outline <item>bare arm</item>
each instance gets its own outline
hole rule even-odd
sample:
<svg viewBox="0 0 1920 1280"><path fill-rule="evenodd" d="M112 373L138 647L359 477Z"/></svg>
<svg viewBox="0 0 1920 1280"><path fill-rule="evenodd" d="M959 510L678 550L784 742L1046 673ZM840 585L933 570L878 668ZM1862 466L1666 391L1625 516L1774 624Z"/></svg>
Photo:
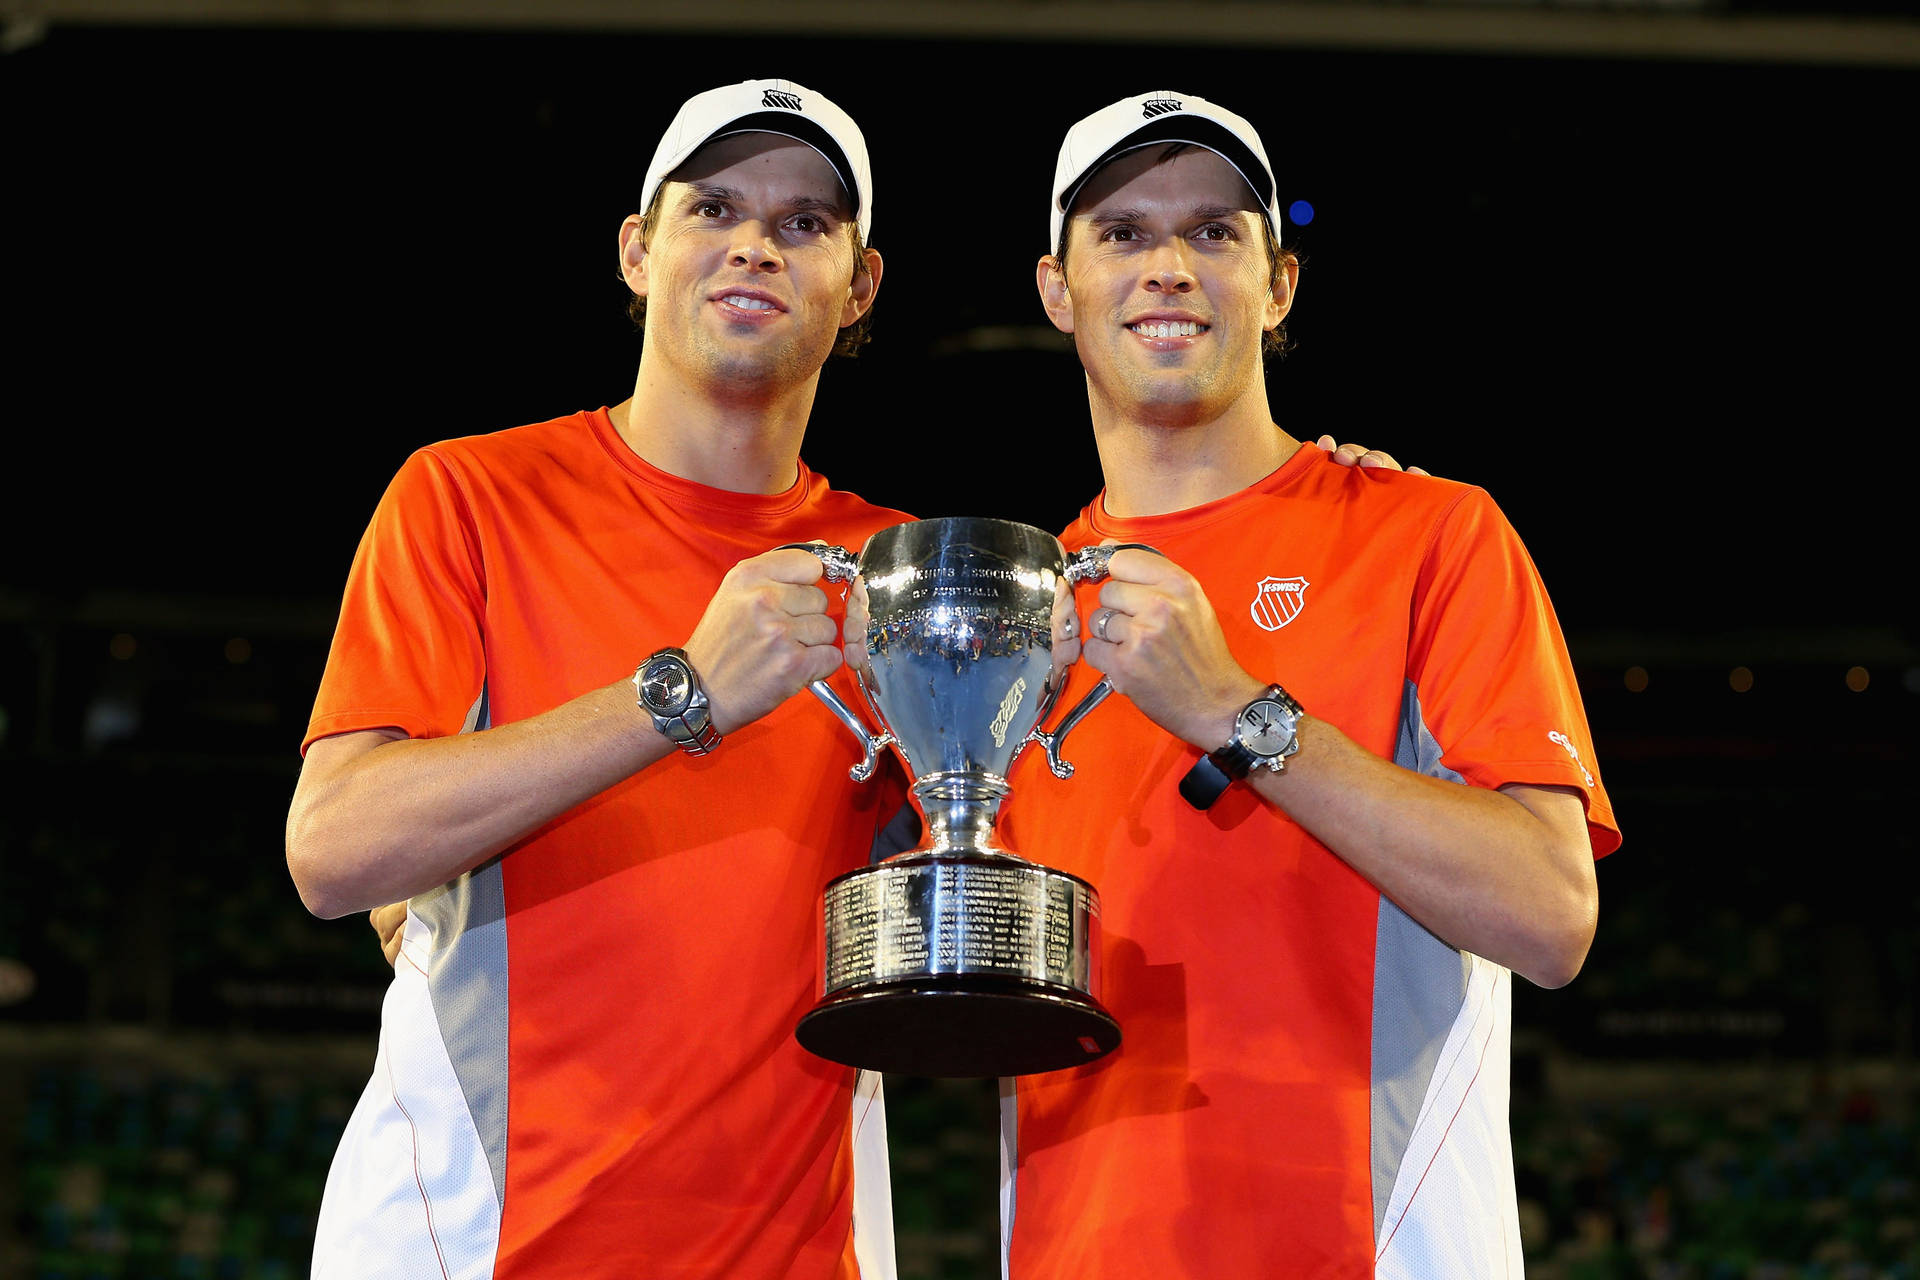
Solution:
<svg viewBox="0 0 1920 1280"><path fill-rule="evenodd" d="M1432 778L1395 765L1363 749L1335 727L1307 716L1300 730L1301 749L1282 774L1257 769L1248 781L1262 797L1279 806L1438 938L1501 964L1542 987L1562 987L1578 973L1592 942L1597 922L1597 885L1583 802L1572 788L1511 785L1495 791ZM1231 712L1220 742L1232 732Z"/></svg>
<svg viewBox="0 0 1920 1280"><path fill-rule="evenodd" d="M303 901L314 914L329 918L412 897L466 872L549 820L674 750L636 705L630 683L620 680L537 717L479 733L415 740L387 728L321 738L310 746L294 795L287 831L288 864Z"/></svg>
<svg viewBox="0 0 1920 1280"><path fill-rule="evenodd" d="M454 879L576 805L675 751L638 706L630 680L620 679L540 715L478 733L410 740L395 729L372 729L320 739L310 746L293 799L287 827L287 862L303 901L315 915L331 918L400 901ZM825 593L815 585L821 562L808 552L788 549L741 562L725 579L684 647L708 691L714 725L723 735L759 718L809 682L830 675L841 659Z"/></svg>
<svg viewBox="0 0 1920 1280"><path fill-rule="evenodd" d="M1263 798L1281 808L1431 932L1451 945L1500 963L1541 986L1562 986L1576 975L1591 943L1597 918L1597 889L1583 803L1573 789L1515 785L1492 791L1415 774L1365 750L1335 726L1312 718L1310 707L1299 731L1301 748L1280 775L1259 769L1250 782ZM1117 552L1100 602L1116 611L1101 640L1090 634L1084 641L1085 657L1160 726L1201 750L1215 749L1230 739L1236 713L1267 686L1235 662L1210 604L1192 576L1165 559L1140 552Z"/></svg>

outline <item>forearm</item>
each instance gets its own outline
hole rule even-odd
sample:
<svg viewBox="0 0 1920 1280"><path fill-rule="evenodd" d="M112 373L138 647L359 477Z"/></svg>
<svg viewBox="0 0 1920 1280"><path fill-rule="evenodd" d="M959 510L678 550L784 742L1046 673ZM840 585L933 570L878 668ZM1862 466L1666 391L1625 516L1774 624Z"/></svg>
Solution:
<svg viewBox="0 0 1920 1280"><path fill-rule="evenodd" d="M1298 721L1298 750L1281 774L1255 767L1247 782L1437 937L1500 964L1543 986L1561 986L1577 973L1592 939L1598 909L1592 853L1581 794L1568 787L1511 785L1496 791L1428 778L1375 755L1309 712ZM1236 662L1207 595L1190 573L1143 550L1116 551L1083 652L1150 720L1190 745L1210 752L1233 739L1239 714L1267 685Z"/></svg>
<svg viewBox="0 0 1920 1280"><path fill-rule="evenodd" d="M1572 792L1541 787L1497 791L1450 782L1411 772L1364 749L1334 726L1307 716L1300 724L1300 749L1282 774L1256 768L1247 780L1264 799L1276 805L1432 933L1453 946L1501 964L1544 987L1564 986L1577 973L1594 935L1598 898L1581 802Z"/></svg>
<svg viewBox="0 0 1920 1280"><path fill-rule="evenodd" d="M313 743L294 797L287 828L287 862L303 901L316 916L332 918L405 899L445 883L500 852L547 822L675 750L636 704L632 683L622 679L538 716L481 732L429 739L355 733Z"/></svg>

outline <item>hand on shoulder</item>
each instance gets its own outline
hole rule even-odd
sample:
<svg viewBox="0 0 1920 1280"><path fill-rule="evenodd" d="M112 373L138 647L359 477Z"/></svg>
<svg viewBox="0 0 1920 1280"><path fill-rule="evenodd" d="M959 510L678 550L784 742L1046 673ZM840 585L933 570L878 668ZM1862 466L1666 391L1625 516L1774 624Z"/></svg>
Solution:
<svg viewBox="0 0 1920 1280"><path fill-rule="evenodd" d="M1431 475L1421 467L1404 467L1389 453L1356 444L1337 444L1330 434L1321 436L1315 443L1316 447L1332 455L1332 459L1337 465L1370 468L1384 468L1417 475Z"/></svg>

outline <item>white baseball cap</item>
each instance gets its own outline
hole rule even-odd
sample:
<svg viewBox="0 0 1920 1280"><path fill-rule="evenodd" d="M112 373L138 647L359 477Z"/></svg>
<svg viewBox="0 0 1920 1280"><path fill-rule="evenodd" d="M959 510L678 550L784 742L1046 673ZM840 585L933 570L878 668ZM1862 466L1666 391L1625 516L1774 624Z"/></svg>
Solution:
<svg viewBox="0 0 1920 1280"><path fill-rule="evenodd" d="M1121 100L1082 119L1068 131L1059 153L1053 185L1049 248L1057 255L1063 246L1065 218L1082 187L1100 168L1127 151L1157 142L1183 142L1219 153L1241 176L1254 193L1277 241L1282 230L1274 175L1258 133L1245 118L1199 97L1174 91L1154 91Z"/></svg>
<svg viewBox="0 0 1920 1280"><path fill-rule="evenodd" d="M751 80L702 92L686 100L663 135L647 171L640 200L642 211L649 207L664 180L697 150L718 138L745 132L767 132L789 137L815 148L835 171L851 199L863 244L870 235L872 197L869 159L863 135L851 117L823 95L788 80Z"/></svg>

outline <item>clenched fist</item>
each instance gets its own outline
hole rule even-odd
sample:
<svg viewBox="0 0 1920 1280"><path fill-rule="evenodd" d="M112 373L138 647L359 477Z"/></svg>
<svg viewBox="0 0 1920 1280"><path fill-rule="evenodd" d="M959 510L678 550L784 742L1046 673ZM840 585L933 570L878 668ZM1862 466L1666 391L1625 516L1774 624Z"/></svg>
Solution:
<svg viewBox="0 0 1920 1280"><path fill-rule="evenodd" d="M814 680L829 677L841 663L837 623L828 615L829 597L817 584L823 573L821 560L807 550L779 549L741 561L728 572L684 648L708 693L712 723L723 736L759 719Z"/></svg>

